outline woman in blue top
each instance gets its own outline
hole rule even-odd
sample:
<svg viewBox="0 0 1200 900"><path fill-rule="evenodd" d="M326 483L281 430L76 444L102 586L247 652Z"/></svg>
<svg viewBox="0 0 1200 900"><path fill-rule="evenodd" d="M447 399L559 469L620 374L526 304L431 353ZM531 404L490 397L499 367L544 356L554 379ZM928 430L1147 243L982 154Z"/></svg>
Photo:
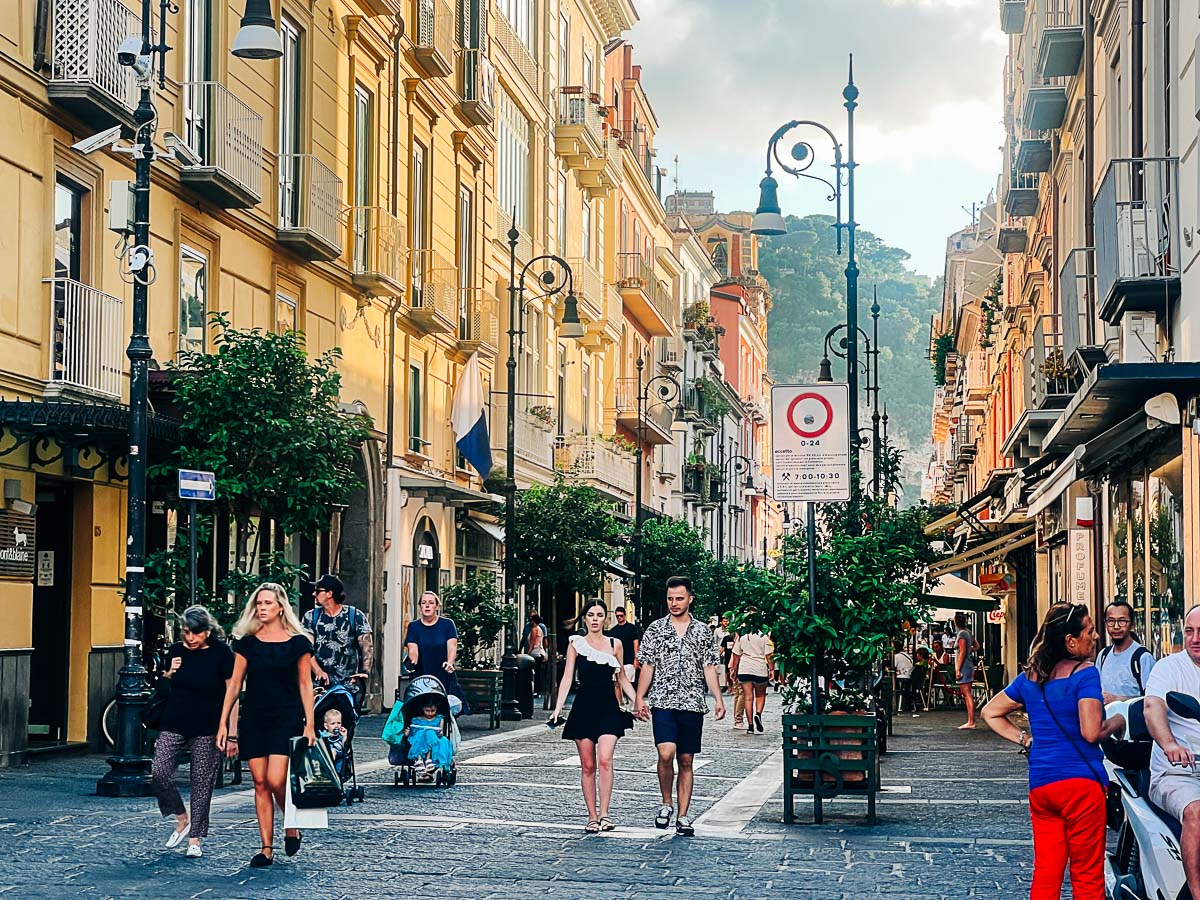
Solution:
<svg viewBox="0 0 1200 900"><path fill-rule="evenodd" d="M405 649L413 678L429 674L439 679L444 686L447 694L457 697L463 704L462 714L469 713L465 695L454 674L458 647L458 633L453 620L440 615L440 601L436 593L427 591L422 594L419 605L420 617L407 625L404 641Z"/></svg>
<svg viewBox="0 0 1200 900"><path fill-rule="evenodd" d="M1105 799L1107 779L1098 742L1125 727L1122 715L1105 720L1099 674L1092 662L1097 640L1094 624L1085 606L1058 602L1050 607L1031 647L1027 669L986 705L981 716L994 731L1029 754L1029 803L1035 854L1031 900L1059 900L1065 867L1069 863L1074 900L1104 900L1103 861L1105 846ZM1028 715L1032 735L1017 727L1007 717L1023 708Z"/></svg>

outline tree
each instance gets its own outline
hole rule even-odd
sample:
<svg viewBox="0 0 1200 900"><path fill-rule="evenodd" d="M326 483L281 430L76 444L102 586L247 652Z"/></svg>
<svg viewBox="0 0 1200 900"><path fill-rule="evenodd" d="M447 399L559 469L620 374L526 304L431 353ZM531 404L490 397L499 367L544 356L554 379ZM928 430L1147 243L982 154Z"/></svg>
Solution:
<svg viewBox="0 0 1200 900"><path fill-rule="evenodd" d="M651 518L643 523L641 547L642 592L643 609L638 612L644 619L651 617L651 611L665 609L666 594L665 581L672 576L679 575L691 578L696 597L694 614L698 617L706 617L716 608L710 573L715 561L705 545L703 535L685 522L667 518Z"/></svg>
<svg viewBox="0 0 1200 900"><path fill-rule="evenodd" d="M459 583L450 585L443 589L443 610L446 616L453 620L458 631L459 648L457 660L462 668L480 668L488 663L486 656L492 649L502 628L513 623L513 610L505 605L494 574L490 572L480 572Z"/></svg>
<svg viewBox="0 0 1200 900"><path fill-rule="evenodd" d="M367 416L346 414L340 407L339 351L330 350L310 361L299 334L233 329L226 318L216 313L212 318L214 352L181 351L179 362L170 366L181 414L180 443L168 465L156 467L153 477L172 477L177 466L215 472L217 499L212 512L226 515L236 528L234 571L217 587L216 598L233 597L233 606L253 583L272 579L288 585L298 576L298 568L276 553L262 548L263 527L251 547L255 517L274 522L285 534L312 533L328 527L335 505L344 504L360 483L354 473L354 461L372 425ZM152 555L147 568L148 592L160 606L186 582L187 540L178 540L173 549ZM211 527L199 529L198 545L210 540Z"/></svg>

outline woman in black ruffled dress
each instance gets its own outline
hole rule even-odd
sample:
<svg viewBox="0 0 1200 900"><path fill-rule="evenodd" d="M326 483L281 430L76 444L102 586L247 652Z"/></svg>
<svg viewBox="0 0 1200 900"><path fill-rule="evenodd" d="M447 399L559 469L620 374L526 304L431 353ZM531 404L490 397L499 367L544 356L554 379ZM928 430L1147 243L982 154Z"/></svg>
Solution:
<svg viewBox="0 0 1200 900"><path fill-rule="evenodd" d="M580 756L582 789L589 817L585 832L613 831L615 826L608 814L613 784L612 761L617 740L633 727L633 716L620 707L613 689L614 678L624 695L632 702L636 700L635 690L623 671L621 642L603 634L608 612L605 604L597 599L587 603L580 617L586 631L569 637L565 668L552 721L560 718L576 672L579 677L578 689L564 729L563 738L575 741Z"/></svg>

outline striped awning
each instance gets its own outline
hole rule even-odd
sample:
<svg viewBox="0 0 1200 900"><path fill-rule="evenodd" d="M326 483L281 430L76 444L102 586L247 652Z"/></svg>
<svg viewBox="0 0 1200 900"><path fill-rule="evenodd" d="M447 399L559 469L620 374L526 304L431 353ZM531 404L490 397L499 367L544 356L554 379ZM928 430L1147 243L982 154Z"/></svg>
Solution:
<svg viewBox="0 0 1200 900"><path fill-rule="evenodd" d="M955 555L930 565L926 575L931 579L975 565L980 565L1001 559L1013 551L1032 543L1036 540L1035 524L1029 524L1002 536L963 551Z"/></svg>

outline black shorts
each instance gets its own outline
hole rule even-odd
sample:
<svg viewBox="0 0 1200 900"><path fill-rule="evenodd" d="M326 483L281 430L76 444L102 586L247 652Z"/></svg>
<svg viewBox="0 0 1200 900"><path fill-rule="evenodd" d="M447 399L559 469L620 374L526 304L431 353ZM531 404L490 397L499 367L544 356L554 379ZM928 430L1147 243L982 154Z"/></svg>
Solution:
<svg viewBox="0 0 1200 900"><path fill-rule="evenodd" d="M671 743L675 745L678 754L694 754L700 752L704 713L682 710L653 708L652 713L652 726L655 744Z"/></svg>
<svg viewBox="0 0 1200 900"><path fill-rule="evenodd" d="M738 680L743 683L756 684L768 684L768 676L764 675L756 675L739 673Z"/></svg>

